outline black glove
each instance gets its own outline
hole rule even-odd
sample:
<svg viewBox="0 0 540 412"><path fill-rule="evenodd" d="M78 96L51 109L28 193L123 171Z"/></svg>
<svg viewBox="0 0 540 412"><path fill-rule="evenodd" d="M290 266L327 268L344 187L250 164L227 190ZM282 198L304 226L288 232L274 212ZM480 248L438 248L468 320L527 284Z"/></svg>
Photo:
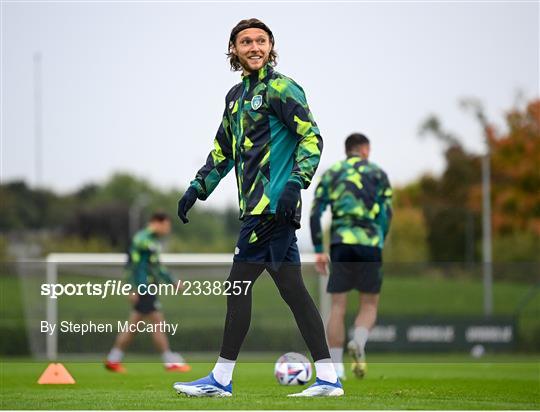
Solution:
<svg viewBox="0 0 540 412"><path fill-rule="evenodd" d="M187 213L191 208L194 204L198 197L198 193L196 189L190 186L179 201L178 204L178 210L177 212L178 216L182 221L185 224L189 222L189 220L187 217Z"/></svg>
<svg viewBox="0 0 540 412"><path fill-rule="evenodd" d="M300 197L300 192L301 188L299 184L295 182L290 181L287 182L278 202L276 210L276 218L277 222L282 224L289 222L293 220L295 216L297 207Z"/></svg>

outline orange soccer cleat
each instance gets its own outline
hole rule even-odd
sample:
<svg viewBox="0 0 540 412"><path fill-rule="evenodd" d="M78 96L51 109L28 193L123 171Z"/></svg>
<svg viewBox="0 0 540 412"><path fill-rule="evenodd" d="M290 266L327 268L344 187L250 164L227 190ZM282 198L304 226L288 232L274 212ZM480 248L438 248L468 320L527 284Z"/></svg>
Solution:
<svg viewBox="0 0 540 412"><path fill-rule="evenodd" d="M126 373L126 369L124 367L121 362L112 362L107 360L105 363L105 368L108 370L112 372L121 373Z"/></svg>
<svg viewBox="0 0 540 412"><path fill-rule="evenodd" d="M166 371L171 372L188 372L192 370L191 366L185 363L166 363L165 366Z"/></svg>

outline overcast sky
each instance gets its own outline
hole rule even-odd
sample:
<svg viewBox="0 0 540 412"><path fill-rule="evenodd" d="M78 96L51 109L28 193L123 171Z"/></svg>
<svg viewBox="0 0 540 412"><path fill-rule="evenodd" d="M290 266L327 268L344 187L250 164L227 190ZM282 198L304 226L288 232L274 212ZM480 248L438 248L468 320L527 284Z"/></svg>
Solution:
<svg viewBox="0 0 540 412"><path fill-rule="evenodd" d="M102 181L115 171L128 171L148 179L161 187L186 186L207 156L223 110L225 93L239 80L239 74L230 72L224 53L231 28L242 18L256 17L267 23L274 32L279 59L277 69L302 84L326 144L318 173L343 157L343 140L352 131L362 131L372 139L372 160L384 167L395 185L409 182L425 172L439 173L443 168L442 147L433 140L418 138L418 125L431 113L439 115L446 126L462 136L467 147L477 151L482 149L482 133L471 115L459 109L458 99L474 95L482 101L490 118L502 126L504 111L514 105L518 91L528 99L539 96L539 2L369 3L292 3L65 2L1 2L2 90L2 181L20 178L35 182L33 100L33 53L42 53L43 103L43 185L63 192L75 189L84 183ZM236 203L235 176L231 172L207 203L214 207ZM312 195L308 190L304 210L306 215Z"/></svg>

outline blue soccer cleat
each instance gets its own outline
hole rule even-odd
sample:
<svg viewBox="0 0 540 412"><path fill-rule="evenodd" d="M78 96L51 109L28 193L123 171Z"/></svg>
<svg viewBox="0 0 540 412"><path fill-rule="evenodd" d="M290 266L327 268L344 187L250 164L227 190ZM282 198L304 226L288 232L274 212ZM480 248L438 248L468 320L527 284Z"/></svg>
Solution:
<svg viewBox="0 0 540 412"><path fill-rule="evenodd" d="M333 383L316 378L316 382L302 392L288 395L290 397L317 397L336 396L340 396L344 395L344 391L339 379L334 383Z"/></svg>
<svg viewBox="0 0 540 412"><path fill-rule="evenodd" d="M178 394L184 394L191 397L232 397L232 382L225 386L218 383L211 372L208 376L191 382L178 382L174 383L173 387Z"/></svg>

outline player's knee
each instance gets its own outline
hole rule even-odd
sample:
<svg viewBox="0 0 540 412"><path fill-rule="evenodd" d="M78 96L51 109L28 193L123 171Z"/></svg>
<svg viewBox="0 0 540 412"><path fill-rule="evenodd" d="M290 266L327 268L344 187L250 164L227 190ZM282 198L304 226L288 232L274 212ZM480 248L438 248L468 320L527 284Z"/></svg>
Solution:
<svg viewBox="0 0 540 412"><path fill-rule="evenodd" d="M377 294L361 294L360 302L360 306L361 308L365 308L367 310L377 310L378 305L379 301L379 295Z"/></svg>
<svg viewBox="0 0 540 412"><path fill-rule="evenodd" d="M279 290L283 299L291 308L302 307L306 307L310 305L311 298L309 294L303 285L299 286L287 286Z"/></svg>
<svg viewBox="0 0 540 412"><path fill-rule="evenodd" d="M227 308L229 309L242 308L247 305L250 305L251 299L251 288L246 291L247 292L242 292L241 294L237 294L231 293L227 295Z"/></svg>
<svg viewBox="0 0 540 412"><path fill-rule="evenodd" d="M288 286L282 285L284 286L279 286L278 288L280 295L285 302L289 303L289 302L294 300L294 292L292 288Z"/></svg>

